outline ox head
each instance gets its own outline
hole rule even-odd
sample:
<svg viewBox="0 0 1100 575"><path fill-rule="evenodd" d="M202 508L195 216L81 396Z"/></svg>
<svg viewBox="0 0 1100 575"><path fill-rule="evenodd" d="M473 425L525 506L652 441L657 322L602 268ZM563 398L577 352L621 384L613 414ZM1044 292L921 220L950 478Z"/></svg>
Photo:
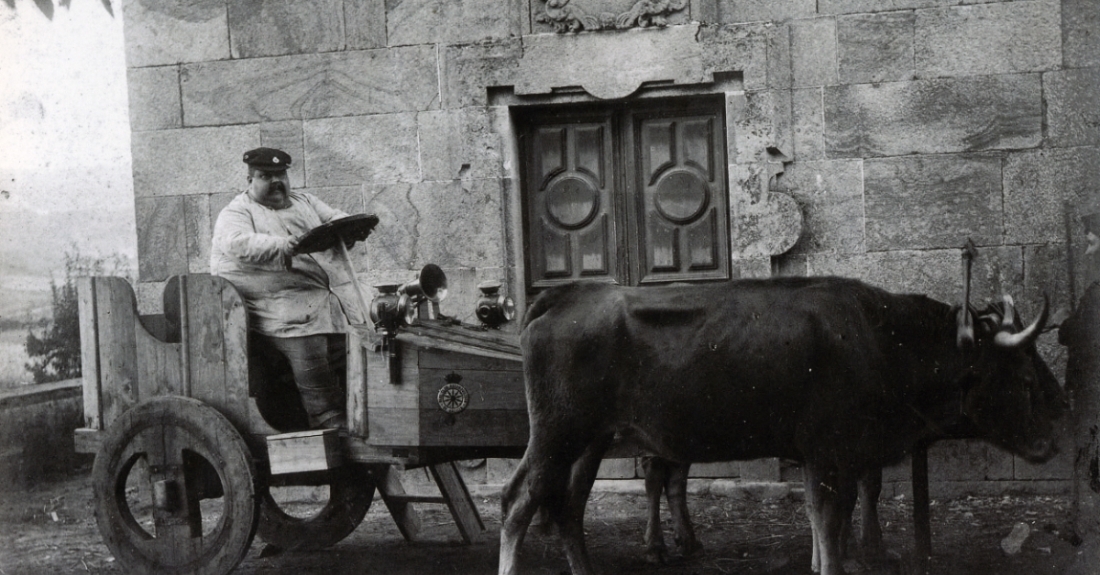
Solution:
<svg viewBox="0 0 1100 575"><path fill-rule="evenodd" d="M1065 396L1056 378L1036 350L1035 343L1048 318L1049 303L1045 297L1042 311L1036 320L1025 328L1017 316L1011 297L1005 295L1003 304L993 304L975 314L973 344L968 346L972 359L967 390L963 402L963 413L977 426L982 436L996 444L1033 462L1044 462L1056 454L1053 421L1060 417L1066 406Z"/></svg>

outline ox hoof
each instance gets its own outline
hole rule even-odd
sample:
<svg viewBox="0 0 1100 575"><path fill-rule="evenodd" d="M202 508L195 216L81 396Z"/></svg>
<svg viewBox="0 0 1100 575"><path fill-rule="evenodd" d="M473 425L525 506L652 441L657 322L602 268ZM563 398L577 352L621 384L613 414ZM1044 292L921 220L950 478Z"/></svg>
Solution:
<svg viewBox="0 0 1100 575"><path fill-rule="evenodd" d="M688 544L678 540L677 542L677 551L685 558L694 556L701 553L703 549L702 544L697 541L693 541Z"/></svg>
<svg viewBox="0 0 1100 575"><path fill-rule="evenodd" d="M645 552L644 557L645 562L652 565L660 565L668 563L668 554L666 549L656 549L650 548Z"/></svg>

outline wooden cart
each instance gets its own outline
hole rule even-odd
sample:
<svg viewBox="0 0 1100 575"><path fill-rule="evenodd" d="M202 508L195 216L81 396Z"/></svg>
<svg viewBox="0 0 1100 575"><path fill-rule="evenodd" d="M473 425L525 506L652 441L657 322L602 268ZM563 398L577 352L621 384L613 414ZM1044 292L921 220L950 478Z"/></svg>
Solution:
<svg viewBox="0 0 1100 575"><path fill-rule="evenodd" d="M332 545L350 534L363 519L377 489L405 538L414 538L419 524L411 503L447 504L466 542L480 538L485 527L453 462L481 457L521 457L529 432L517 336L447 321L425 320L382 338L367 326L358 326L347 336L346 381L349 428L347 437L332 430L293 430L294 408L283 406L269 391L287 377L263 361L250 340L245 305L235 287L217 276L195 274L173 277L165 286L163 315L138 316L133 290L124 279L109 277L83 278L79 285L85 427L76 431L77 451L96 453L93 475L96 521L108 547L126 572L227 574L244 558L257 532L267 543L285 549L315 549ZM286 513L271 495L272 486L328 485L329 502L313 517L302 518ZM440 489L439 497L405 495L400 482L401 469L426 466Z"/></svg>

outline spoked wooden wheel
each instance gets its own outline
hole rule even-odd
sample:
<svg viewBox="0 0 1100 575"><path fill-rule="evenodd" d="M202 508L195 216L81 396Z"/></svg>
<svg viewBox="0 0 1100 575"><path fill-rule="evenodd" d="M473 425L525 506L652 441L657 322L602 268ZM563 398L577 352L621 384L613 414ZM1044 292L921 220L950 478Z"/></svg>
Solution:
<svg viewBox="0 0 1100 575"><path fill-rule="evenodd" d="M328 486L328 500L318 511L315 506L305 509L303 513L288 513L277 501L270 488L263 490L261 495L259 535L265 542L284 550L313 550L326 548L344 539L360 524L368 511L375 493L375 486L365 467L352 464L346 464L329 472L320 483Z"/></svg>
<svg viewBox="0 0 1100 575"><path fill-rule="evenodd" d="M229 421L213 408L191 398L165 396L142 402L122 415L110 428L94 462L92 474L97 525L106 544L125 571L132 573L223 575L234 569L246 555L256 530L259 515L254 463L244 440Z"/></svg>

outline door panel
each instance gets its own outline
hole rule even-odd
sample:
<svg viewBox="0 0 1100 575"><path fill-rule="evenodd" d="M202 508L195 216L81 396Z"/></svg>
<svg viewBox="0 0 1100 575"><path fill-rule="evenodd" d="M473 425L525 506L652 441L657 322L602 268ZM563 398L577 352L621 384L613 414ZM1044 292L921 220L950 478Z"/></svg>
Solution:
<svg viewBox="0 0 1100 575"><path fill-rule="evenodd" d="M726 174L714 168L724 164L724 140L720 112L712 112L704 115L660 116L635 115L638 157L635 163L636 179L638 183L639 253L643 254L639 267L639 283L729 278Z"/></svg>
<svg viewBox="0 0 1100 575"><path fill-rule="evenodd" d="M526 182L538 184L530 187L527 200L529 259L532 287L538 288L583 278L594 279L615 279L616 255L613 244L614 230L612 185L613 181L610 118L605 115L600 119L561 124L545 124L532 129L532 148L526 152L531 160Z"/></svg>

